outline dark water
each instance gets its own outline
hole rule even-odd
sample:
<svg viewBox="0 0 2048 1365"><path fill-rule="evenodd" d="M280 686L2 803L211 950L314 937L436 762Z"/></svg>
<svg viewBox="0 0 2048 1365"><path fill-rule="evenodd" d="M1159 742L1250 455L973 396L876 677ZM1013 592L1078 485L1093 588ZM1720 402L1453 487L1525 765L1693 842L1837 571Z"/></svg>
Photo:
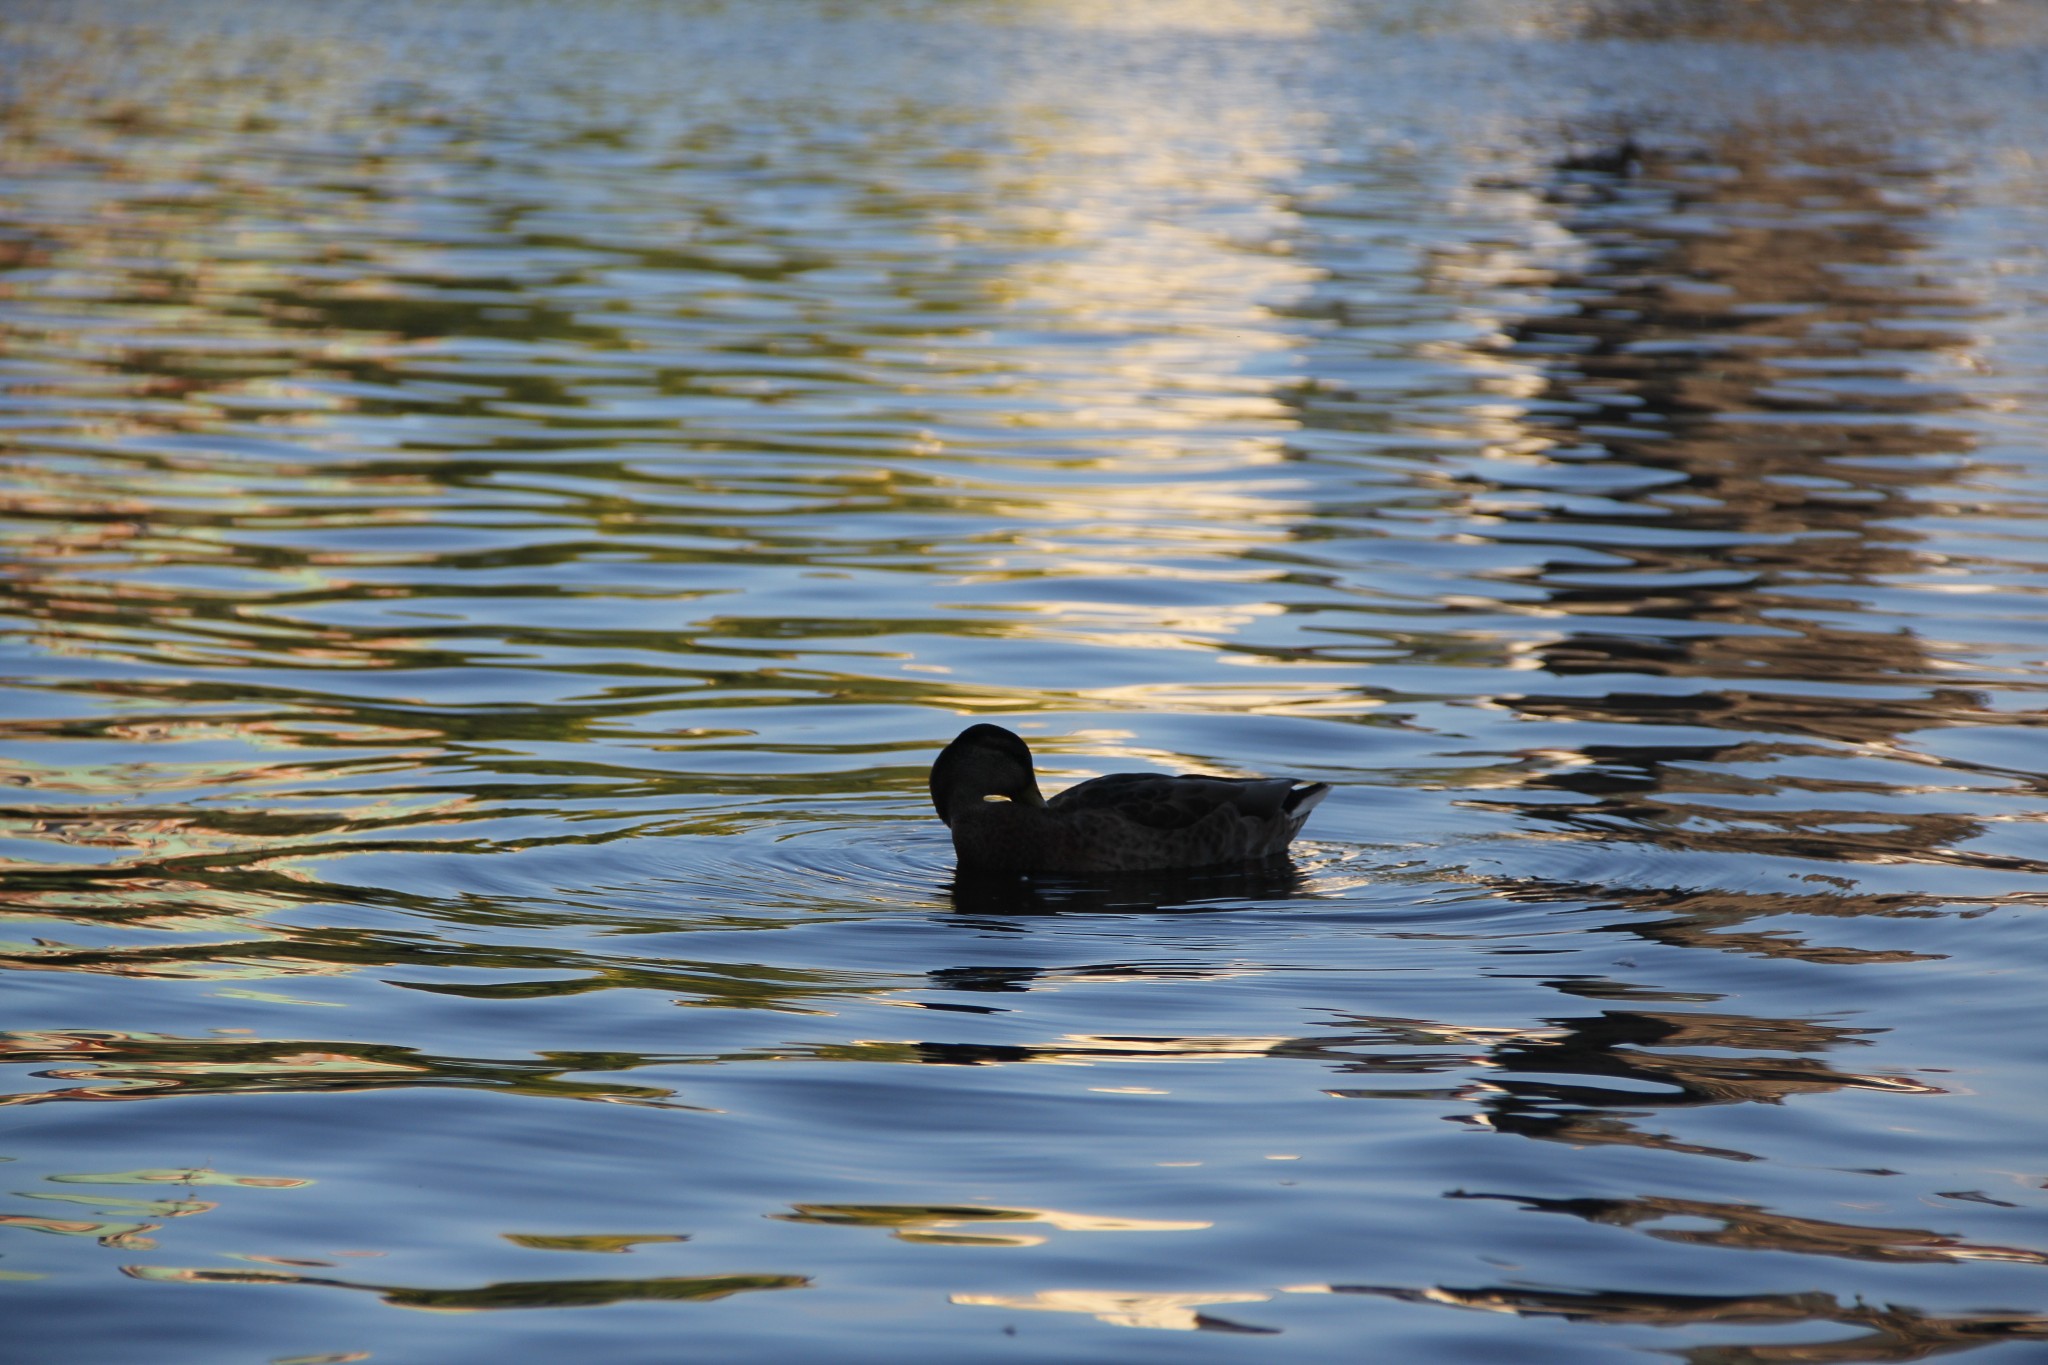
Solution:
<svg viewBox="0 0 2048 1365"><path fill-rule="evenodd" d="M2047 933L2048 687L2048 20L2025 4L1425 4L195 3L17 3L0 12L0 475L5 485L5 897L0 1354L40 1362L887 1360L1860 1361L2048 1359ZM1003 719L1036 743L1051 785L1128 767L1287 774L1333 783L1286 872L958 891L923 781L936 747L974 718Z"/></svg>

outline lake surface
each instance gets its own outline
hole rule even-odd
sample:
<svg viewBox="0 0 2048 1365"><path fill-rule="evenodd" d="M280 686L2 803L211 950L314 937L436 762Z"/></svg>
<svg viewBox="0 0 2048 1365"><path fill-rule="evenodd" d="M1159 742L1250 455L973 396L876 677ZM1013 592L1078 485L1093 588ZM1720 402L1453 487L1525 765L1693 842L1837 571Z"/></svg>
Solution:
<svg viewBox="0 0 2048 1365"><path fill-rule="evenodd" d="M2048 166L2048 11L2022 4L1871 3L640 3L20 2L0 13L0 479L5 495L0 966L0 1354L41 1362L959 1361L1816 1362L2048 1360ZM1285 869L960 887L924 781L937 748L978 719L1027 735L1050 787L1126 769L1289 775L1333 784Z"/></svg>

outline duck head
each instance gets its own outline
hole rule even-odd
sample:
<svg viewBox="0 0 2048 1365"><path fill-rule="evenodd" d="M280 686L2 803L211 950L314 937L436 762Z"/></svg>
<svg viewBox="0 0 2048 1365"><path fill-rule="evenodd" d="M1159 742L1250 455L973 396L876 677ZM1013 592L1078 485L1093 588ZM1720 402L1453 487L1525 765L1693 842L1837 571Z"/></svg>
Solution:
<svg viewBox="0 0 2048 1365"><path fill-rule="evenodd" d="M1033 755L1023 739L1005 728L985 723L966 728L939 755L932 768L929 781L931 798L939 816L950 828L961 809L973 809L977 803L1010 801L1023 806L1042 807L1045 803L1036 783Z"/></svg>

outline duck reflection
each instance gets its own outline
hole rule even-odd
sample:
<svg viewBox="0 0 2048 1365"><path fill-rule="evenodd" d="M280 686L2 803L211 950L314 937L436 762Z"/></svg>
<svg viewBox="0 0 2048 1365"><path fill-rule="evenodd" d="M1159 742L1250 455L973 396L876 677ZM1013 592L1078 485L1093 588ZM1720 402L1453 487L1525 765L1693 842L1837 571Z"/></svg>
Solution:
<svg viewBox="0 0 2048 1365"><path fill-rule="evenodd" d="M947 888L953 910L965 915L998 919L1072 913L1080 914L1183 912L1231 909L1252 902L1282 900L1308 895L1305 873L1285 855L1271 859L1209 870L1124 874L1112 877L1027 877L959 872Z"/></svg>

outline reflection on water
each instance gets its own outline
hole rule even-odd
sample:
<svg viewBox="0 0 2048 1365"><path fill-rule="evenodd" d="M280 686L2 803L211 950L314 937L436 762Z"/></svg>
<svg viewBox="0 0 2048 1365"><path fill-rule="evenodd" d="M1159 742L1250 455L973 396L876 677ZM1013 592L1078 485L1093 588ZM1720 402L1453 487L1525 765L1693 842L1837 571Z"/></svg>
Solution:
<svg viewBox="0 0 2048 1365"><path fill-rule="evenodd" d="M381 1295L384 1302L396 1307L458 1313L515 1308L572 1308L601 1306L626 1301L711 1301L750 1291L807 1287L805 1276L751 1275L495 1283L474 1289L428 1289L370 1284L282 1272L126 1266L123 1273L143 1281L225 1284L271 1284L367 1290Z"/></svg>
<svg viewBox="0 0 2048 1365"><path fill-rule="evenodd" d="M999 921L1017 916L1069 913L1095 914L1219 909L1251 902L1277 901L1299 896L1328 896L1336 894L1336 868L1327 869L1330 874L1312 883L1293 859L1283 856L1266 864L1232 866L1199 872L1130 874L1093 881L1076 877L1054 876L1027 879L1015 876L958 874L948 888L954 910L981 919Z"/></svg>
<svg viewBox="0 0 2048 1365"><path fill-rule="evenodd" d="M1829 1322L1865 1329L1861 1335L1825 1342L1711 1345L1679 1351L1680 1358L1703 1365L1764 1365L1768 1362L1866 1362L1911 1361L1990 1346L2048 1340L2048 1317L2025 1313L1996 1313L1967 1317L1936 1317L1903 1307L1840 1303L1831 1295L1819 1293L1739 1296L1709 1296L1665 1293L1580 1293L1512 1288L1435 1288L1421 1291L1363 1286L1294 1286L1296 1292L1382 1295L1396 1299L1529 1317L1556 1317L1575 1322L1674 1329L1702 1325L1717 1327Z"/></svg>
<svg viewBox="0 0 2048 1365"><path fill-rule="evenodd" d="M1700 1013L1609 1011L1597 1016L1545 1021L1552 1027L1488 1039L1467 1035L1457 1041L1489 1043L1481 1050L1366 1051L1345 1061L1338 1071L1371 1075L1470 1072L1462 1086L1419 1091L1375 1085L1328 1090L1340 1099L1455 1098L1475 1106L1455 1119L1503 1132L1579 1145L1618 1143L1741 1160L1758 1159L1745 1151L1681 1142L1667 1133L1641 1131L1632 1120L1695 1106L1750 1103L1779 1104L1789 1098L1853 1088L1900 1094L1942 1094L1942 1088L1904 1075L1881 1075L1839 1070L1810 1054L1861 1041L1854 1030L1818 1026L1801 1020ZM1377 1045L1388 1029L1404 1042L1441 1039L1441 1032L1405 1020L1363 1021L1379 1025L1356 1042Z"/></svg>
<svg viewBox="0 0 2048 1365"><path fill-rule="evenodd" d="M503 1236L514 1244L540 1250L580 1251L611 1254L629 1253L639 1245L688 1241L686 1236L674 1234L521 1234L507 1233Z"/></svg>
<svg viewBox="0 0 2048 1365"><path fill-rule="evenodd" d="M1261 1292L1237 1293L1144 1294L1081 1290L1052 1290L1029 1296L955 1294L950 1301L959 1304L1090 1315L1099 1321L1115 1326L1178 1330L1200 1330L1269 1335L1277 1329L1246 1325L1200 1311L1213 1305L1267 1301L1272 1296Z"/></svg>
<svg viewBox="0 0 2048 1365"><path fill-rule="evenodd" d="M1043 1244L1047 1238L1035 1233L990 1232L956 1233L949 1230L960 1226L984 1229L990 1224L1043 1224L1062 1231L1116 1232L1193 1231L1214 1226L1207 1222L1116 1218L1048 1210L960 1207L798 1205L792 1213L773 1216L791 1222L890 1228L892 1237L902 1241L964 1246L1033 1246Z"/></svg>
<svg viewBox="0 0 2048 1365"><path fill-rule="evenodd" d="M0 15L0 901L10 1205L0 1212L9 1327L50 1361L114 1359L145 1333L164 1360L357 1360L673 1351L672 1299L706 1358L779 1360L1008 1353L1047 1361L1152 1348L1124 1326L1204 1331L1209 1352L1510 1358L1879 1361L2040 1349L2045 1255L2037 1064L2046 671L2040 15L2020 5L1815 0L1065 5L715 5L279 7L91 0ZM1336 787L1291 862L1139 879L960 880L924 787L938 745L984 716L1027 736L1053 788L1113 770L1289 773ZM440 1320L384 1308L556 1310Z"/></svg>
<svg viewBox="0 0 2048 1365"><path fill-rule="evenodd" d="M1509 1199L1536 1211L1567 1213L1606 1224L1627 1227L1642 1222L1691 1218L1719 1224L1710 1231L1652 1228L1649 1235L1666 1240L1727 1247L1751 1247L1872 1260L1941 1261L1993 1260L2048 1265L2048 1254L2021 1248L1978 1245L1919 1229L1858 1227L1770 1214L1757 1208L1672 1199L1620 1200L1567 1200L1523 1199L1508 1195L1462 1194L1456 1197Z"/></svg>
<svg viewBox="0 0 2048 1365"><path fill-rule="evenodd" d="M676 1107L667 1089L643 1086L611 1086L561 1079L566 1072L620 1069L648 1059L564 1056L547 1061L491 1065L466 1059L422 1057L409 1050L354 1044L277 1043L239 1039L49 1034L13 1037L2 1052L17 1061L84 1063L41 1070L37 1077L62 1081L93 1081L93 1085L24 1091L0 1098L0 1105L73 1100L136 1100L171 1094L301 1092L312 1090L363 1090L393 1086L479 1086L545 1096Z"/></svg>

